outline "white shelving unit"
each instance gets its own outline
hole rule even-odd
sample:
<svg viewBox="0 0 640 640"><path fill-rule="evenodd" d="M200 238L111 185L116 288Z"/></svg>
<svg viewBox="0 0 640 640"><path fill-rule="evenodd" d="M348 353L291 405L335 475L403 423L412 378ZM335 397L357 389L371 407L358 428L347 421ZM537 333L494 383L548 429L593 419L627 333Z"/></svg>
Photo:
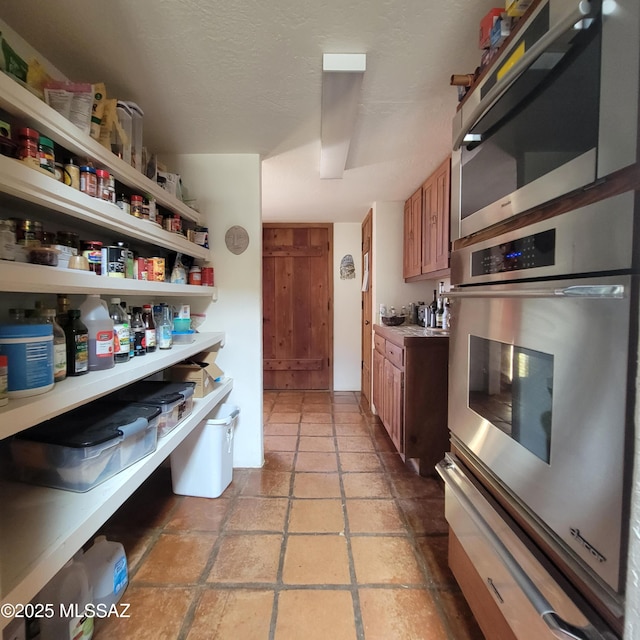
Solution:
<svg viewBox="0 0 640 640"><path fill-rule="evenodd" d="M0 589L3 603L19 604L29 602L32 598L125 501L160 464L232 389L232 381L227 379L203 399L195 400L193 412L165 437L159 440L156 451L85 494L9 482L0 482L0 500L2 516L0 520ZM0 617L0 629L9 622Z"/></svg>
<svg viewBox="0 0 640 640"><path fill-rule="evenodd" d="M193 413L158 443L157 449L142 460L86 493L78 493L29 485L5 480L0 482L0 599L2 603L27 604L55 574L145 480L201 420L227 396L234 383L225 378L208 396L195 401ZM84 229L108 230L123 237L202 259L210 258L209 250L148 222L123 213L118 207L73 189L13 159L0 156L0 192L10 204L12 197L41 216L49 212L68 226L80 223ZM224 342L224 333L197 333L193 343L155 352L110 369L64 380L47 393L22 399L12 399L0 411L0 441L28 428L107 394ZM78 156L90 158L96 166L106 168L119 181L133 190L151 195L162 207L200 225L200 214L188 207L82 132L26 89L0 72L0 107ZM84 272L0 260L0 301L25 294L58 293L142 296L161 299L168 297L204 302L217 299L216 288L104 277ZM0 631L8 624L9 618L0 616Z"/></svg>

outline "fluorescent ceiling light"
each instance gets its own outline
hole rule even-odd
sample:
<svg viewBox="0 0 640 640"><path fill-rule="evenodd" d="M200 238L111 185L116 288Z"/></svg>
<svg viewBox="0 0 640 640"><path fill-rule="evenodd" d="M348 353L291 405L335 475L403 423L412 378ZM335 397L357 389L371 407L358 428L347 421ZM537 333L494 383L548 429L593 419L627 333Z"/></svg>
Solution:
<svg viewBox="0 0 640 640"><path fill-rule="evenodd" d="M366 68L366 54L323 54L322 106L321 111L321 140L320 179L331 179L342 178L346 164L351 138L355 124L360 98L360 91L364 72Z"/></svg>

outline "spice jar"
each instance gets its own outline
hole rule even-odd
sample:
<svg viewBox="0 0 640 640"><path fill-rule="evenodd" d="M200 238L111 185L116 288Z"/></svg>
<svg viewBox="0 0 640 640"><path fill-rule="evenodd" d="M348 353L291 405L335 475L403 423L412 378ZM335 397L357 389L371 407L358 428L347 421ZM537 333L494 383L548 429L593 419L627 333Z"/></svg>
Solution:
<svg viewBox="0 0 640 640"><path fill-rule="evenodd" d="M50 138L40 135L39 138L39 164L40 168L53 174L55 174L55 164L54 143Z"/></svg>
<svg viewBox="0 0 640 640"><path fill-rule="evenodd" d="M57 244L61 245L75 248L77 250L79 247L79 238L78 234L71 232L61 231L57 231L56 238Z"/></svg>
<svg viewBox="0 0 640 640"><path fill-rule="evenodd" d="M138 195L132 195L131 198L130 210L130 214L138 218L143 218L143 200L142 196Z"/></svg>
<svg viewBox="0 0 640 640"><path fill-rule="evenodd" d="M188 280L189 285L202 285L202 278L201 269L198 265L194 265L189 269Z"/></svg>
<svg viewBox="0 0 640 640"><path fill-rule="evenodd" d="M75 189L80 189L80 171L79 166L74 163L73 159L69 159L64 166L64 183L69 186Z"/></svg>
<svg viewBox="0 0 640 640"><path fill-rule="evenodd" d="M33 168L40 168L39 132L30 128L22 128L18 130L19 143L18 152L18 158Z"/></svg>
<svg viewBox="0 0 640 640"><path fill-rule="evenodd" d="M41 223L37 221L14 219L15 227L16 240L18 244L27 247L40 246L43 239L43 228Z"/></svg>
<svg viewBox="0 0 640 640"><path fill-rule="evenodd" d="M119 208L123 210L124 213L129 214L131 213L130 206L130 202L128 196L125 194L121 194L117 196L116 204Z"/></svg>
<svg viewBox="0 0 640 640"><path fill-rule="evenodd" d="M95 197L97 196L97 177L95 168L87 166L80 166L80 190L88 195Z"/></svg>
<svg viewBox="0 0 640 640"><path fill-rule="evenodd" d="M110 175L108 171L101 169L96 169L97 187L97 196L101 199L106 201L110 201L109 179Z"/></svg>
<svg viewBox="0 0 640 640"><path fill-rule="evenodd" d="M89 264L89 269L99 275L102 273L102 251L103 243L99 241L83 241L82 246L82 255L86 257Z"/></svg>

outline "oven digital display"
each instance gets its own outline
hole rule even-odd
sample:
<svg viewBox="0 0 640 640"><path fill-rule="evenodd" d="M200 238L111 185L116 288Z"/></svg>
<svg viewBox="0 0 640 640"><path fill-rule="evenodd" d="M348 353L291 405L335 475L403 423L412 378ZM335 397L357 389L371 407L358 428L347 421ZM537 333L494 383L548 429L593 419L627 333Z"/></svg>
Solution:
<svg viewBox="0 0 640 640"><path fill-rule="evenodd" d="M555 265L556 234L555 229L551 229L540 233L520 238L480 250L472 253L472 276L476 276L513 271L517 271Z"/></svg>

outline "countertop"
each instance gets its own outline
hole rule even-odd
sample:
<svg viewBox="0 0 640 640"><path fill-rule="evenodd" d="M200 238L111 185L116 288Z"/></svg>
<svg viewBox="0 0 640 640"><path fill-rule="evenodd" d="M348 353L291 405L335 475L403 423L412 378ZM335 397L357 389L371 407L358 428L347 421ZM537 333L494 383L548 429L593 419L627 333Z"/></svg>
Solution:
<svg viewBox="0 0 640 640"><path fill-rule="evenodd" d="M394 327L376 324L373 326L375 333L399 346L403 346L416 340L422 340L426 338L443 340L444 339L448 340L449 334L449 330L430 328L426 328L419 325L402 325Z"/></svg>

